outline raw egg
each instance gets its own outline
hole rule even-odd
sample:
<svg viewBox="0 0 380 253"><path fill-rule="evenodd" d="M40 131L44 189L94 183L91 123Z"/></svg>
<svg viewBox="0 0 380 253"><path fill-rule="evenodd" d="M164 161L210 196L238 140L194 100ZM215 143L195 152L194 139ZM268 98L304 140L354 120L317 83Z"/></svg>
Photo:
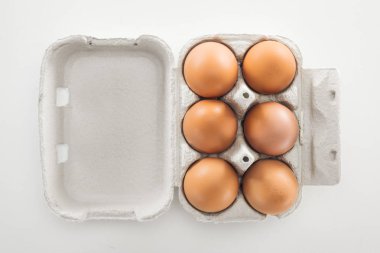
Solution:
<svg viewBox="0 0 380 253"><path fill-rule="evenodd" d="M191 205L200 211L213 213L221 211L229 207L237 197L239 189L239 182L237 173L229 163L220 158L204 158L199 160L192 165L186 173L183 182L183 188L186 198Z"/></svg>
<svg viewBox="0 0 380 253"><path fill-rule="evenodd" d="M201 97L210 98L221 97L231 90L237 80L238 74L238 64L235 55L228 47L221 43L215 42L204 42L194 47L188 54L184 62L183 72L186 82L192 91Z"/></svg>
<svg viewBox="0 0 380 253"><path fill-rule="evenodd" d="M244 196L250 205L256 210L265 214L278 215L286 211L293 206L298 196L298 188L299 188L297 180L292 170L283 162L276 160L266 159L268 160L260 160L251 166L244 175L242 186Z"/></svg>
<svg viewBox="0 0 380 253"><path fill-rule="evenodd" d="M208 153L219 153L225 150L230 146L231 146L235 139L237 130L237 119L231 108L223 102L218 100L203 100L194 104L185 114L183 122L183 133L185 138L189 145L199 152Z"/></svg>
<svg viewBox="0 0 380 253"><path fill-rule="evenodd" d="M258 152L268 155L275 156L283 154L289 151L294 145L297 140L299 132L298 122L294 113L284 105L276 102L264 102L266 103L261 103L254 106L249 110L245 118L243 125L245 138L251 147Z"/></svg>
<svg viewBox="0 0 380 253"><path fill-rule="evenodd" d="M249 86L255 91L262 94L273 94L278 93L286 89L290 85L294 78L296 73L296 60L290 49L282 43L275 41L264 41L259 43L258 43L251 47L244 57L242 69L244 78Z"/></svg>

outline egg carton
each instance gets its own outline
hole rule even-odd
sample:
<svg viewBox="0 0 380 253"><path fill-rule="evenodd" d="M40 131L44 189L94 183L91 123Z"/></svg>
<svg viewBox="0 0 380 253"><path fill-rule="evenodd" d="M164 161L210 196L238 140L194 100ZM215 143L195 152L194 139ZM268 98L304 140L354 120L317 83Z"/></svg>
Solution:
<svg viewBox="0 0 380 253"><path fill-rule="evenodd" d="M289 152L277 158L289 163L301 185L326 185L338 183L340 176L339 116L339 79L335 69L303 69L301 54L295 44L283 37L259 35L213 35L200 37L189 42L180 53L177 68L170 48L161 39L146 34L136 39L99 39L81 35L67 37L56 42L47 49L42 65L39 104L39 114L42 168L44 191L48 204L57 215L69 220L80 221L97 219L148 220L156 218L170 207L175 187L179 188L179 199L184 208L201 221L222 222L256 220L266 218L248 205L241 193L231 207L217 214L207 214L194 209L185 199L182 189L182 181L185 172L192 163L205 155L194 151L184 140L181 129L182 119L188 107L200 99L187 87L182 74L182 63L188 51L195 45L203 41L219 41L232 48L240 64L246 51L257 42L270 39L282 42L291 49L297 61L297 73L292 85L282 93L268 96L255 93L246 85L240 71L237 83L233 89L221 99L233 108L239 120L239 128L236 141L227 151L218 155L231 163L241 176L255 160L266 157L253 151L246 143L242 134L241 121L245 113L252 105L266 101L277 101L284 104L296 113L300 127L300 135L294 148ZM298 206L302 192L293 208L279 217L287 215Z"/></svg>

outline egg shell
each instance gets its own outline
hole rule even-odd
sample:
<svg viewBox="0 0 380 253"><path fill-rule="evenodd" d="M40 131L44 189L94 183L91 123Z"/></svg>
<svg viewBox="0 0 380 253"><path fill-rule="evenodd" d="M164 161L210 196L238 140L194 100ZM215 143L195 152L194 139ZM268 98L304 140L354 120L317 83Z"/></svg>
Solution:
<svg viewBox="0 0 380 253"><path fill-rule="evenodd" d="M238 64L234 54L227 46L221 43L212 41L205 41L193 47L188 53L184 61L183 68L183 74L187 84L193 92L202 97L209 98L213 98L222 96L232 89L236 82L238 75Z"/></svg>
<svg viewBox="0 0 380 253"><path fill-rule="evenodd" d="M299 133L298 120L292 111L282 104L275 102L265 102L253 106L247 113L244 119L244 134L247 141L253 149L260 153L272 156L276 156L284 154L290 150L296 143Z"/></svg>
<svg viewBox="0 0 380 253"><path fill-rule="evenodd" d="M220 212L229 207L235 200L239 191L239 180L238 175L232 166L223 159L219 158L208 157L197 161L189 168L184 177L183 188L186 198L192 206L201 211L211 213Z"/></svg>
<svg viewBox="0 0 380 253"><path fill-rule="evenodd" d="M256 162L247 170L243 177L242 184L243 193L246 199L253 208L262 213L273 215L278 215L285 212L293 206L298 197L299 186L296 178L290 167L283 162L272 159L264 159Z"/></svg>
<svg viewBox="0 0 380 253"><path fill-rule="evenodd" d="M243 76L249 87L259 93L266 94L276 94L286 89L292 82L296 73L296 61L290 49L281 42L270 40L266 40L253 45L248 51L244 57L242 65Z"/></svg>
<svg viewBox="0 0 380 253"><path fill-rule="evenodd" d="M200 152L207 153L219 153L225 150L232 145L236 137L237 127L237 120L235 115L231 108L225 103L219 100L201 100L190 107L184 117L182 127L184 136L188 143L195 149Z"/></svg>

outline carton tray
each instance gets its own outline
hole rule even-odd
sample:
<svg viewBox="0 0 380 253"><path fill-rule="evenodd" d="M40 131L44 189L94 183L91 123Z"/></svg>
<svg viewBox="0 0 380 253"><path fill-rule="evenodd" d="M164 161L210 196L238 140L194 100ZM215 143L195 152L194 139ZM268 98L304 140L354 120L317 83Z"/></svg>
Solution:
<svg viewBox="0 0 380 253"><path fill-rule="evenodd" d="M338 183L340 176L339 101L339 78L335 69L303 69L301 53L294 43L284 37L259 35L209 35L190 40L179 55L178 67L174 66L174 59L170 48L159 38L147 34L135 39L98 39L86 36L71 36L56 42L48 48L42 64L39 109L42 167L45 196L49 205L55 213L64 218L79 221L97 219L149 220L157 217L170 207L175 187L179 188L179 198L185 210L190 211L198 221L226 222L233 221L259 220L266 217L248 206L241 193L231 207L219 214L207 214L197 211L188 204L182 192L183 175L191 163L205 155L196 152L189 147L181 134L181 120L188 107L199 99L187 86L182 75L182 63L188 51L199 42L207 40L221 41L231 47L240 63L248 48L259 41L268 39L281 41L291 49L297 60L297 73L293 84L285 91L276 95L259 95L247 87L239 71L239 79L235 87L221 99L228 103L235 111L240 122L249 107L262 101L277 101L286 105L296 113L300 127L300 135L294 149L277 159L286 161L294 171L300 185L329 185ZM223 153L217 155L229 161L241 175L255 161L265 156L257 154L245 143L239 123L238 136L233 146ZM278 217L286 216L296 208L301 198L301 191L298 200L292 209Z"/></svg>

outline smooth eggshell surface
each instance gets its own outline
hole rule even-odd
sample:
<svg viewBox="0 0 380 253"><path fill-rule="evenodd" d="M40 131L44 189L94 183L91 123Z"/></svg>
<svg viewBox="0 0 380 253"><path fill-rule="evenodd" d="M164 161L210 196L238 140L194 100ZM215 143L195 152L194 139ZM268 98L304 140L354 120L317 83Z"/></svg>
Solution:
<svg viewBox="0 0 380 253"><path fill-rule="evenodd" d="M192 105L185 115L183 122L183 133L185 138L189 145L199 152L208 153L219 153L231 146L235 139L237 131L237 119L231 108L223 102L219 100L202 100Z"/></svg>
<svg viewBox="0 0 380 253"><path fill-rule="evenodd" d="M293 206L298 196L298 188L299 188L297 180L292 170L283 162L276 160L266 159L268 160L260 160L251 166L244 175L242 186L244 195L249 204L256 210L264 214L277 215L283 213Z"/></svg>
<svg viewBox="0 0 380 253"><path fill-rule="evenodd" d="M211 213L219 212L229 207L235 200L238 194L239 188L239 182L237 173L229 163L220 158L204 158L199 160L192 165L186 173L183 183L183 189L187 200L192 206L201 211Z"/></svg>
<svg viewBox="0 0 380 253"><path fill-rule="evenodd" d="M254 45L254 46L249 49L244 58L242 68L244 78L249 86L255 91L262 94L273 94L278 93L286 89L290 85L294 78L296 73L296 60L290 49L282 43L275 41L264 41Z"/></svg>
<svg viewBox="0 0 380 253"><path fill-rule="evenodd" d="M289 151L295 144L297 140L299 132L298 122L294 113L284 105L276 102L264 102L266 103L261 103L254 106L249 110L244 120L243 128L245 137L249 145L258 152L268 155L275 156L283 154Z"/></svg>
<svg viewBox="0 0 380 253"><path fill-rule="evenodd" d="M202 97L209 98L213 98L222 96L232 89L237 80L238 74L238 64L235 55L228 47L221 43L215 42L204 42L194 47L188 54L184 62L183 71L186 82L192 91Z"/></svg>

